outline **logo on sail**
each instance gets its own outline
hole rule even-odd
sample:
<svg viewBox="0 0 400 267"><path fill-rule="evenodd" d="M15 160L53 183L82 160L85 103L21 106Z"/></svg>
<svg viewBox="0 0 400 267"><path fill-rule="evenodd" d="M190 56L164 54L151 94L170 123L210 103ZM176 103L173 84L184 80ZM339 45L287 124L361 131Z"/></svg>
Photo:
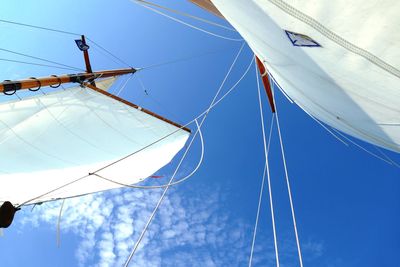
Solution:
<svg viewBox="0 0 400 267"><path fill-rule="evenodd" d="M310 37L306 35L293 32L285 30L286 34L293 45L293 46L306 47L321 47L321 45Z"/></svg>

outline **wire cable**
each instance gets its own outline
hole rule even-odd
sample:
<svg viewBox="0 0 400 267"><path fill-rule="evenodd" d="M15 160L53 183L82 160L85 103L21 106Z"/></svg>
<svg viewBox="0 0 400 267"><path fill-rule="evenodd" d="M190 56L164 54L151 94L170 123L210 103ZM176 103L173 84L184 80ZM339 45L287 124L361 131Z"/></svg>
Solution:
<svg viewBox="0 0 400 267"><path fill-rule="evenodd" d="M236 30L230 27L208 20L202 18L177 10L163 6L150 2L142 0L136 0L137 2L141 2L147 5L150 5L158 8L163 9L172 13L173 13L191 18L195 20L197 20L213 26L219 27L223 29L235 32L237 32Z"/></svg>
<svg viewBox="0 0 400 267"><path fill-rule="evenodd" d="M198 27L191 24L185 22L181 20L168 15L151 7L144 4L140 1L135 0L131 0L131 2L135 3L158 14L168 18L174 21L189 27L193 29L197 30L210 35L216 37L227 40L232 41L237 41L241 42L244 40L241 38L233 38L227 37L217 34L211 32Z"/></svg>
<svg viewBox="0 0 400 267"><path fill-rule="evenodd" d="M300 244L297 227L296 219L292 195L289 178L286 161L283 143L281 132L277 106L276 109L276 117L278 133L280 144L282 158L284 167L286 182L288 193L291 211L292 218L293 222L294 230L296 241L298 255L299 259L300 267L303 267L303 262ZM274 96L274 90L272 90L273 96ZM271 88L274 89L273 85L271 85Z"/></svg>
<svg viewBox="0 0 400 267"><path fill-rule="evenodd" d="M259 107L260 112L260 116L262 131L263 141L265 160L264 174L263 175L258 205L256 220L253 237L249 262L249 267L253 266L252 265L252 261L257 230L260 210L261 209L262 195L263 190L265 182L265 174L267 174L268 189L271 217L273 233L276 264L277 267L280 267L278 246L276 230L275 218L273 202L271 180L269 166L269 155L268 157L269 150L269 146L271 138L274 118L272 115L269 137L268 144L267 146L266 138L264 122L263 108L261 98L261 91L260 87L259 80L257 65L255 65L257 86Z"/></svg>
<svg viewBox="0 0 400 267"><path fill-rule="evenodd" d="M158 202L146 224L137 241L127 260L124 265L124 267L127 267L129 264L138 247L155 215L165 196L170 186L168 185L164 190ZM236 63L243 49L245 43L243 43L241 47L229 69L227 73L209 106L206 113L202 119L198 127L198 128L202 128L201 127L207 118L209 113L212 108L212 106L216 100L232 70ZM186 154L184 154L169 182L169 184L172 183L179 168Z"/></svg>
<svg viewBox="0 0 400 267"><path fill-rule="evenodd" d="M44 27L28 24L11 21L2 19L0 19L0 22L9 24L13 24L15 25L27 27L39 29L49 31L61 33L71 35L77 36L81 36L81 34L70 32L62 30L55 29Z"/></svg>

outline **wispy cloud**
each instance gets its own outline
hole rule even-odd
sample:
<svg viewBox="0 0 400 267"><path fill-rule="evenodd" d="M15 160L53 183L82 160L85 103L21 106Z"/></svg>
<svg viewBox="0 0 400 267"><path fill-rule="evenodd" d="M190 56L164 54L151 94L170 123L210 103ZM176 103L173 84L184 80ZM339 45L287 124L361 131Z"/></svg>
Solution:
<svg viewBox="0 0 400 267"><path fill-rule="evenodd" d="M245 266L248 260L250 240L252 233L252 226L234 217L221 207L221 193L217 190L206 196L196 191L188 197L187 193L183 196L173 189L165 200L132 261L132 266L172 266L176 267L197 266ZM161 192L152 190L131 190L123 189L108 193L103 193L67 200L61 220L61 233L70 232L80 237L80 241L75 253L79 266L122 266L160 196ZM54 202L35 207L34 214L21 214L22 224L32 224L39 227L48 224L56 225L61 202ZM255 248L254 263L271 264L275 261L271 239L261 236ZM315 254L322 254L323 246L311 241L303 247Z"/></svg>

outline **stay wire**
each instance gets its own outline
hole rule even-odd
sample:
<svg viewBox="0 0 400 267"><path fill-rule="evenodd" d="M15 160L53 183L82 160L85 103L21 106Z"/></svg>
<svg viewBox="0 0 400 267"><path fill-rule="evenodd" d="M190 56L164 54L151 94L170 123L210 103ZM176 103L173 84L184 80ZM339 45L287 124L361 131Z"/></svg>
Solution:
<svg viewBox="0 0 400 267"><path fill-rule="evenodd" d="M168 185L164 190L156 206L151 215L144 228L126 262L124 265L124 267L128 266L140 243L143 237L154 217L166 194L170 186ZM207 118L209 113L212 108L212 106L216 100L232 70L236 63L244 47L245 43L243 43L233 62L230 67L227 73L209 106L206 113L202 119L198 127L198 128L202 128L201 127ZM183 160L185 155L184 155L181 160L176 169L169 182L169 184L172 183L179 168L179 167Z"/></svg>
<svg viewBox="0 0 400 267"><path fill-rule="evenodd" d="M284 167L286 182L291 211L292 218L294 229L295 236L296 240L297 250L299 259L300 267L303 267L303 262L300 244L297 227L296 219L293 201L288 172L286 160L283 143L280 126L279 120L278 109L276 104L276 100L275 102L276 114L276 118L278 133L280 144L282 158ZM273 96L274 98L274 93L273 86L271 83L272 93L273 91Z"/></svg>
<svg viewBox="0 0 400 267"><path fill-rule="evenodd" d="M8 20L0 19L0 22L9 24L13 24L15 25L27 27L39 29L49 31L61 33L71 35L77 36L81 36L81 34L71 32L55 29L44 27L34 25L30 24L21 23L13 21Z"/></svg>
<svg viewBox="0 0 400 267"><path fill-rule="evenodd" d="M231 41L236 41L241 42L244 40L241 38L232 38L223 36L203 29L188 23L181 20L168 15L145 4L140 1L135 0L131 0L131 2L132 2L139 5L156 13L172 20L179 23L191 28L202 32L208 34L212 36Z"/></svg>
<svg viewBox="0 0 400 267"><path fill-rule="evenodd" d="M72 67L62 67L53 65L49 65L37 63L22 61L8 59L2 58L0 58L1 61L4 61L16 63L30 65L46 67L61 69L70 70L76 70L76 68Z"/></svg>
<svg viewBox="0 0 400 267"><path fill-rule="evenodd" d="M17 206L19 207L23 206L33 201L41 198L45 196L61 189L75 183L99 172L103 170L140 152L167 138L172 135L186 127L205 114L209 112L209 110L213 108L218 104L235 89L240 82L241 82L248 72L254 60L253 56L250 63L245 72L235 84L219 99L209 108L204 111L200 114L194 119L182 126L168 134L149 144L121 158L97 170L86 175L82 176L67 183L59 186L53 189L35 197L21 203ZM244 42L240 50L242 50L245 43Z"/></svg>
<svg viewBox="0 0 400 267"><path fill-rule="evenodd" d="M173 13L187 17L200 21L213 26L219 27L223 29L235 32L238 32L234 29L226 26L209 20L192 15L181 11L170 8L163 6L159 5L155 3L142 0L135 0L138 2L145 3L143 4L150 5L156 7L160 9L163 9L172 13Z"/></svg>
<svg viewBox="0 0 400 267"><path fill-rule="evenodd" d="M94 41L88 37L85 38L88 40L96 46L111 56L117 60L121 63L131 68L133 68L132 66L120 58L118 57L108 50Z"/></svg>
<svg viewBox="0 0 400 267"><path fill-rule="evenodd" d="M273 231L274 245L276 264L277 267L280 267L278 245L276 229L274 209L273 202L271 181L269 165L269 147L272 134L273 125L274 119L274 115L272 116L269 136L268 145L266 141L266 136L264 122L263 107L261 97L261 92L258 73L257 65L255 65L258 96L259 107L260 113L260 117L262 130L265 161L264 173L263 176L258 205L256 220L253 237L249 262L249 267L252 267L252 262L255 242L261 205L262 199L263 190L265 182L265 176L267 173L267 178L269 198L271 217L272 227Z"/></svg>
<svg viewBox="0 0 400 267"><path fill-rule="evenodd" d="M23 56L34 59L50 63L65 67L72 69L78 70L81 71L85 71L85 70L68 65L60 63L53 61L38 57L29 55L27 54L21 53L14 51L8 49L0 48L0 51L4 51L10 53L18 55Z"/></svg>

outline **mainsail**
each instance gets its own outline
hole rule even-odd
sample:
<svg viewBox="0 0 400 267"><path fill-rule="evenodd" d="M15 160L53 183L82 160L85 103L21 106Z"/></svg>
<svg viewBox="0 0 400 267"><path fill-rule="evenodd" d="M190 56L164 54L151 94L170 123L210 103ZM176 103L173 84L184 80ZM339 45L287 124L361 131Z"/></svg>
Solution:
<svg viewBox="0 0 400 267"><path fill-rule="evenodd" d="M10 201L14 204L21 204L32 199L32 203L80 195L120 187L120 185L100 178L93 173L120 183L131 184L136 183L151 175L169 162L184 145L189 135L188 130L144 112L140 107L133 107L87 87L79 86L46 94L40 94L20 100L15 100L0 104L0 152L4 157L0 164L0 179L2 183L0 190L1 201ZM98 88L106 89L111 86L113 78L95 82ZM117 161L128 155L132 155L123 160Z"/></svg>
<svg viewBox="0 0 400 267"><path fill-rule="evenodd" d="M304 2L273 0L229 0L211 0L219 11L240 33L263 62L274 79L291 99L310 115L346 133L373 144L395 151L400 152L400 93L399 89L400 67L400 58L398 46L400 42L400 35L395 26L399 24L398 15L399 3L395 1L386 1L384 5L378 0L366 1L320 1ZM213 12L210 0L194 1Z"/></svg>

